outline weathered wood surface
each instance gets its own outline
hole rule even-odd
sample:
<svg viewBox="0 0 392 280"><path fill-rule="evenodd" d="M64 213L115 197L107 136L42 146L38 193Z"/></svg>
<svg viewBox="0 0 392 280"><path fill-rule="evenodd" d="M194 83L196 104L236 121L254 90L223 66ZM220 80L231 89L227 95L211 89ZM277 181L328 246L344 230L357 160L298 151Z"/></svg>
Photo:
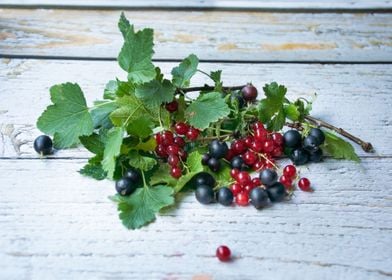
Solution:
<svg viewBox="0 0 392 280"><path fill-rule="evenodd" d="M317 98L314 104L313 114L340 127L344 128L368 141L372 142L379 156L385 155L392 156L392 118L390 114L384 114L379 112L387 112L392 106L392 83L390 71L390 65L362 65L272 64L225 64L203 63L199 67L206 71L222 69L224 81L231 86L235 82L239 85L252 81L260 90L264 84L275 80L288 87L288 97L293 98L304 96L311 99L313 94L317 92ZM115 62L95 61L66 61L3 59L0 64L0 95L2 99L0 106L0 145L0 157L37 157L32 148L32 141L40 133L35 127L35 121L49 103L49 87L54 84L69 81L78 82L84 91L90 104L93 100L101 98L106 81L117 77L125 79L125 74ZM80 151L68 150L56 153L59 157L81 156ZM209 82L204 75L198 74L192 81L192 85L202 85ZM158 63L162 68L164 73L168 74L177 63ZM364 155L360 148L356 146L358 153Z"/></svg>
<svg viewBox="0 0 392 280"><path fill-rule="evenodd" d="M306 0L296 1L288 0L281 0L277 1L271 0L265 0L261 1L257 0L189 0L185 1L181 0L169 0L165 1L159 0L134 0L130 1L124 0L89 0L85 1L71 0L64 1L42 0L1 0L0 5L9 5L16 7L36 6L41 7L60 7L58 6L79 8L84 7L92 7L111 8L115 7L122 8L205 8L238 9L293 9L308 10L319 9L323 10L340 9L392 9L392 1L378 0L371 1L367 0L344 0L338 1L324 0L320 1Z"/></svg>
<svg viewBox="0 0 392 280"><path fill-rule="evenodd" d="M107 180L99 182L80 176L76 171L84 164L84 160L27 160L0 160L1 187L0 192L0 279L40 279L160 279L376 279L390 279L392 275L392 204L392 190L387 184L392 180L391 159L365 159L361 165L346 162L328 161L301 169L303 173L311 178L317 191L311 194L300 192L290 202L277 204L260 212L251 207L223 207L218 205L204 206L197 203L192 195L185 195L177 210L170 211L159 217L156 222L138 231L127 231L117 218L116 207L106 198L113 193L113 184ZM228 264L220 263L214 256L215 248L221 244L227 244L233 251L234 261Z"/></svg>
<svg viewBox="0 0 392 280"><path fill-rule="evenodd" d="M341 14L323 13L319 14L235 12L201 11L197 12L175 11L127 11L126 14L138 28L151 27L155 29L156 53L154 57L158 59L180 59L193 52L205 60L286 61L392 61L392 14ZM122 38L117 29L119 11L64 10L40 10L0 9L0 55L25 55L103 58L116 58L122 43Z"/></svg>

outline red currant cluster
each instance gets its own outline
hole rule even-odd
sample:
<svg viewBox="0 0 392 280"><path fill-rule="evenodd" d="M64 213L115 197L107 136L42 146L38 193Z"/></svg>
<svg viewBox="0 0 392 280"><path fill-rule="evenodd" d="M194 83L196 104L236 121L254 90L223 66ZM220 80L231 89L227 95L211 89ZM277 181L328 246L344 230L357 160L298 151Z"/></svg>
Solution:
<svg viewBox="0 0 392 280"><path fill-rule="evenodd" d="M155 151L158 156L167 160L168 163L171 167L170 173L172 177L177 178L181 177L182 173L181 162L186 160L187 156L187 153L184 149L186 144L185 139L192 140L196 140L199 134L199 130L184 123L181 122L176 124L174 128L176 135L172 132L167 130L162 132L155 135L155 139L157 143Z"/></svg>

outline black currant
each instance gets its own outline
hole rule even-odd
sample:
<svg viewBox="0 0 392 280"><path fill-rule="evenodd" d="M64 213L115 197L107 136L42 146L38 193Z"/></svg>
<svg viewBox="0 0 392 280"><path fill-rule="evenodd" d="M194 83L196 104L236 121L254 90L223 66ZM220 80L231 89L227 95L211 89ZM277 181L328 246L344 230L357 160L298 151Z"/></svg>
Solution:
<svg viewBox="0 0 392 280"><path fill-rule="evenodd" d="M34 148L37 153L44 155L48 155L52 153L53 149L53 143L50 137L46 135L41 135L36 138L34 142Z"/></svg>
<svg viewBox="0 0 392 280"><path fill-rule="evenodd" d="M319 144L318 144L319 142L317 138L311 135L309 135L305 137L303 141L303 148L310 152L316 151L318 148Z"/></svg>
<svg viewBox="0 0 392 280"><path fill-rule="evenodd" d="M208 204L213 202L214 200L214 193L213 188L207 185L198 185L196 189L195 194L197 201L198 201L202 204Z"/></svg>
<svg viewBox="0 0 392 280"><path fill-rule="evenodd" d="M228 147L227 143L223 142L221 142L215 139L215 140L212 141L209 146L209 153L211 157L218 159L225 157L228 151Z"/></svg>
<svg viewBox="0 0 392 280"><path fill-rule="evenodd" d="M242 157L240 156L235 156L231 161L231 166L233 169L237 169L242 170L244 166L244 161Z"/></svg>
<svg viewBox="0 0 392 280"><path fill-rule="evenodd" d="M208 163L208 167L209 167L211 171L216 172L218 172L219 171L221 167L221 163L219 159L213 157L209 159Z"/></svg>
<svg viewBox="0 0 392 280"><path fill-rule="evenodd" d="M232 93L231 98L232 104L234 100L236 100L238 104L238 108L240 109L244 107L246 103L243 97L238 93Z"/></svg>
<svg viewBox="0 0 392 280"><path fill-rule="evenodd" d="M219 189L217 193L217 199L218 203L219 203L225 206L229 206L232 204L234 197L232 192L229 188L225 187L223 187Z"/></svg>
<svg viewBox="0 0 392 280"><path fill-rule="evenodd" d="M242 88L241 92L244 99L245 100L249 102L252 102L256 100L258 94L257 89L252 85L250 84Z"/></svg>
<svg viewBox="0 0 392 280"><path fill-rule="evenodd" d="M260 172L259 177L262 183L263 184L268 187L272 185L277 182L278 176L276 171L272 169L265 169Z"/></svg>
<svg viewBox="0 0 392 280"><path fill-rule="evenodd" d="M125 196L129 195L135 191L137 187L138 186L134 183L133 183L131 179L127 178L123 177L125 178L122 178L117 181L116 182L115 187L117 192L121 195Z"/></svg>
<svg viewBox="0 0 392 280"><path fill-rule="evenodd" d="M140 173L136 170L132 169L130 169L126 171L124 175L124 178L128 178L129 179L134 183L136 184L140 182L141 178L141 177Z"/></svg>
<svg viewBox="0 0 392 280"><path fill-rule="evenodd" d="M315 151L310 153L309 157L309 161L314 162L318 162L322 161L323 152L321 148L320 148Z"/></svg>
<svg viewBox="0 0 392 280"><path fill-rule="evenodd" d="M293 150L290 156L290 158L296 166L297 165L301 165L306 164L309 160L309 154L306 150L302 148L298 148L298 149Z"/></svg>
<svg viewBox="0 0 392 280"><path fill-rule="evenodd" d="M317 128L312 128L309 133L309 135L310 135L317 138L318 142L318 145L320 145L324 143L325 139L325 135L323 131L321 129Z"/></svg>
<svg viewBox="0 0 392 280"><path fill-rule="evenodd" d="M284 185L279 182L277 182L267 189L268 196L272 203L273 202L277 202L282 201L285 197L286 194Z"/></svg>
<svg viewBox="0 0 392 280"><path fill-rule="evenodd" d="M215 185L215 181L214 177L210 174L206 172L201 172L196 175L195 174L194 181L196 186L202 185L206 185L211 187L212 189Z"/></svg>
<svg viewBox="0 0 392 280"><path fill-rule="evenodd" d="M255 187L257 188L252 189L250 193L250 197L251 203L254 207L258 209L264 207L268 205L268 200L269 200L267 192L263 189L259 187Z"/></svg>
<svg viewBox="0 0 392 280"><path fill-rule="evenodd" d="M286 132L285 132L283 136L284 136L284 140L285 146L291 148L295 148L301 145L301 142L302 138L300 133L296 130L290 130Z"/></svg>
<svg viewBox="0 0 392 280"><path fill-rule="evenodd" d="M208 162L210 158L210 155L207 153L202 155L201 163L204 165L208 165Z"/></svg>

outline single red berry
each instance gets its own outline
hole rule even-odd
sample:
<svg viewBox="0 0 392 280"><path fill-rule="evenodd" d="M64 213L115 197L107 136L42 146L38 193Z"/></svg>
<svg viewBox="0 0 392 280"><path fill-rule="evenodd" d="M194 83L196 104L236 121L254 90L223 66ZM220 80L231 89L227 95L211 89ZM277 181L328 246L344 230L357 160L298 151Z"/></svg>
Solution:
<svg viewBox="0 0 392 280"><path fill-rule="evenodd" d="M198 138L199 134L199 130L193 127L190 127L186 134L186 137L190 140L196 140Z"/></svg>
<svg viewBox="0 0 392 280"><path fill-rule="evenodd" d="M258 141L263 142L267 140L268 139L268 135L267 131L263 128L264 129L259 128L254 131L254 138Z"/></svg>
<svg viewBox="0 0 392 280"><path fill-rule="evenodd" d="M253 141L254 143L254 139L253 137L249 135L250 136L245 137L244 140L245 145L249 148L251 148Z"/></svg>
<svg viewBox="0 0 392 280"><path fill-rule="evenodd" d="M161 133L161 140L162 144L167 146L173 144L174 141L174 137L172 132L170 131L165 131Z"/></svg>
<svg viewBox="0 0 392 280"><path fill-rule="evenodd" d="M226 246L224 245L222 245L218 247L216 251L216 256L220 261L225 262L229 261L231 257L231 253L230 249Z"/></svg>
<svg viewBox="0 0 392 280"><path fill-rule="evenodd" d="M237 177L240 172L240 170L235 168L233 169L231 169L230 172L230 176L234 179L236 180Z"/></svg>
<svg viewBox="0 0 392 280"><path fill-rule="evenodd" d="M283 153L283 151L281 147L275 147L271 154L273 157L280 157Z"/></svg>
<svg viewBox="0 0 392 280"><path fill-rule="evenodd" d="M155 139L158 145L161 144L162 144L162 135L160 133L156 133L158 134L155 134Z"/></svg>
<svg viewBox="0 0 392 280"><path fill-rule="evenodd" d="M181 169L179 167L175 166L176 167L172 167L170 173L172 177L177 178L181 177L182 173Z"/></svg>
<svg viewBox="0 0 392 280"><path fill-rule="evenodd" d="M168 158L168 164L173 167L178 166L179 162L179 157L176 155L169 155Z"/></svg>
<svg viewBox="0 0 392 280"><path fill-rule="evenodd" d="M254 131L257 129L265 129L264 126L264 124L262 122L258 121L254 122L251 126L251 127L253 130Z"/></svg>
<svg viewBox="0 0 392 280"><path fill-rule="evenodd" d="M263 168L268 169L274 169L275 168L274 163L270 160L265 163Z"/></svg>
<svg viewBox="0 0 392 280"><path fill-rule="evenodd" d="M244 153L242 157L245 163L246 164L250 166L252 166L258 159L258 158L255 153L251 151L248 151Z"/></svg>
<svg viewBox="0 0 392 280"><path fill-rule="evenodd" d="M188 155L187 152L182 149L179 149L179 150L178 154L181 159L181 160L185 161L186 160Z"/></svg>
<svg viewBox="0 0 392 280"><path fill-rule="evenodd" d="M239 139L240 140L236 140L232 143L231 148L234 152L237 155L241 154L246 151L247 147L247 146L243 140Z"/></svg>
<svg viewBox="0 0 392 280"><path fill-rule="evenodd" d="M235 198L237 204L241 206L247 206L249 203L249 197L248 193L244 192L237 194Z"/></svg>
<svg viewBox="0 0 392 280"><path fill-rule="evenodd" d="M241 185L245 185L251 181L251 178L248 172L244 171L240 171L237 176L237 183L238 181Z"/></svg>
<svg viewBox="0 0 392 280"><path fill-rule="evenodd" d="M263 151L266 153L270 153L274 150L275 146L274 148L274 142L271 140L266 140L264 143L263 147Z"/></svg>
<svg viewBox="0 0 392 280"><path fill-rule="evenodd" d="M277 133L272 133L272 139L277 146L282 146L284 141L283 135L279 133L275 132Z"/></svg>
<svg viewBox="0 0 392 280"><path fill-rule="evenodd" d="M168 155L178 155L179 151L180 148L176 145L171 145L167 146L166 150Z"/></svg>
<svg viewBox="0 0 392 280"><path fill-rule="evenodd" d="M235 155L234 151L231 149L229 149L225 157L226 160L231 161Z"/></svg>
<svg viewBox="0 0 392 280"><path fill-rule="evenodd" d="M292 183L293 183L291 178L285 175L282 175L279 180L281 184L282 183L286 188L290 189L292 187Z"/></svg>
<svg viewBox="0 0 392 280"><path fill-rule="evenodd" d="M231 190L234 196L235 196L240 193L241 193L243 188L242 187L239 183L233 183L230 187Z"/></svg>
<svg viewBox="0 0 392 280"><path fill-rule="evenodd" d="M185 140L181 137L177 136L174 138L174 144L175 144L180 147L184 147L186 143L185 144Z"/></svg>
<svg viewBox="0 0 392 280"><path fill-rule="evenodd" d="M265 163L259 160L257 161L253 164L252 169L255 171L257 171L263 168L264 164Z"/></svg>
<svg viewBox="0 0 392 280"><path fill-rule="evenodd" d="M260 153L258 152L262 152L263 148L263 143L259 141L254 141L251 145L251 149L254 151Z"/></svg>
<svg viewBox="0 0 392 280"><path fill-rule="evenodd" d="M187 132L189 128L189 125L183 122L180 122L176 123L174 127L175 131L178 135L186 135Z"/></svg>
<svg viewBox="0 0 392 280"><path fill-rule="evenodd" d="M257 187L262 185L261 180L258 178L256 177L251 180L251 181L254 187Z"/></svg>
<svg viewBox="0 0 392 280"><path fill-rule="evenodd" d="M249 194L252 189L256 187L252 184L254 183L249 183L245 185L243 189L244 192L248 194Z"/></svg>
<svg viewBox="0 0 392 280"><path fill-rule="evenodd" d="M283 170L283 174L289 177L290 178L292 178L296 176L296 167L293 165L289 165L285 166Z"/></svg>
<svg viewBox="0 0 392 280"><path fill-rule="evenodd" d="M166 103L165 107L167 111L172 112L173 112L177 111L178 107L178 102L175 100L171 101L173 102L167 103Z"/></svg>
<svg viewBox="0 0 392 280"><path fill-rule="evenodd" d="M310 183L309 179L305 178L301 178L298 182L298 185L301 190L306 192L310 192L313 191L311 187L310 188L311 183Z"/></svg>
<svg viewBox="0 0 392 280"><path fill-rule="evenodd" d="M156 146L155 150L156 154L160 157L165 158L167 157L166 147L164 145L160 144Z"/></svg>

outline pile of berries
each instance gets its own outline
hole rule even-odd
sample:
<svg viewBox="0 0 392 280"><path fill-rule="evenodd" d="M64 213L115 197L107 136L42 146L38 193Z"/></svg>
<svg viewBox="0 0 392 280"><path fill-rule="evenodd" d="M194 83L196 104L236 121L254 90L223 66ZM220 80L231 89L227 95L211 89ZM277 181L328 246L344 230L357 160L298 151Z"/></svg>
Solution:
<svg viewBox="0 0 392 280"><path fill-rule="evenodd" d="M155 151L157 156L166 160L171 168L170 173L172 177L177 178L181 177L182 173L181 162L186 160L187 156L187 152L185 150L185 144L186 146L185 138L191 141L196 140L200 134L199 130L182 122L180 122L175 124L174 128L176 135L172 132L168 130L162 132L155 135L155 139L157 144Z"/></svg>

